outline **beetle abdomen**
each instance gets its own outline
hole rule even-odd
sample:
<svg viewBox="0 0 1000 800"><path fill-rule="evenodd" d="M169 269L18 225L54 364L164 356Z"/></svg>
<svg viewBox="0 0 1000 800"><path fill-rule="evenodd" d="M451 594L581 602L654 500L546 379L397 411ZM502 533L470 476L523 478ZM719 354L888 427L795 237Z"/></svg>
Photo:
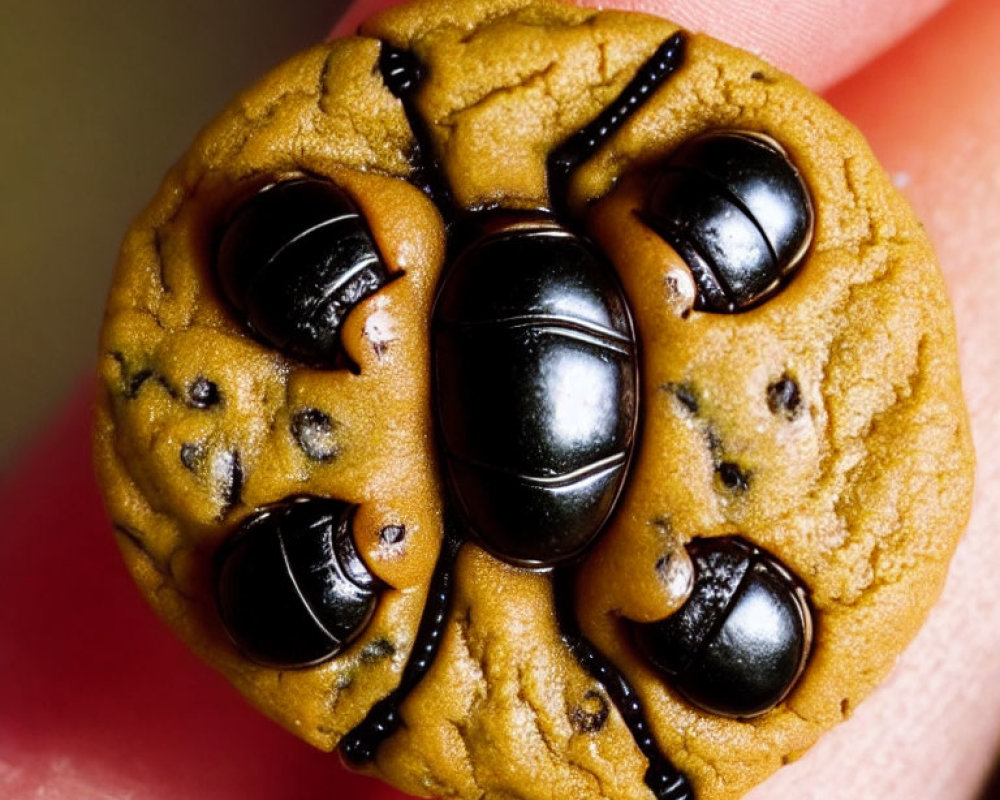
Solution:
<svg viewBox="0 0 1000 800"><path fill-rule="evenodd" d="M465 521L482 544L501 559L525 565L546 566L576 555L593 539L610 516L625 477L633 445L637 415L637 368L635 343L627 301L612 269L594 249L565 230L535 221L531 225L508 226L478 241L460 254L444 278L434 313L434 371L437 419L447 479Z"/></svg>
<svg viewBox="0 0 1000 800"><path fill-rule="evenodd" d="M309 496L293 496L260 509L241 523L220 548L216 557L216 600L223 624L233 641L248 657L263 664L281 668L295 668L320 663L339 653L362 632L374 612L380 586L360 556L352 534L352 522L356 507L338 499Z"/></svg>
<svg viewBox="0 0 1000 800"><path fill-rule="evenodd" d="M691 269L699 290L696 307L706 311L725 313L747 310L768 299L786 283L801 262L812 240L814 217L811 199L801 174L778 143L760 134L732 130L706 132L685 142L662 164L644 213L644 220L679 253Z"/></svg>
<svg viewBox="0 0 1000 800"><path fill-rule="evenodd" d="M220 234L215 269L224 294L257 336L283 354L319 368L330 369L351 365L341 345L340 331L346 317L355 306L391 280L361 212L347 193L331 182L314 178L295 178L267 187L241 204Z"/></svg>

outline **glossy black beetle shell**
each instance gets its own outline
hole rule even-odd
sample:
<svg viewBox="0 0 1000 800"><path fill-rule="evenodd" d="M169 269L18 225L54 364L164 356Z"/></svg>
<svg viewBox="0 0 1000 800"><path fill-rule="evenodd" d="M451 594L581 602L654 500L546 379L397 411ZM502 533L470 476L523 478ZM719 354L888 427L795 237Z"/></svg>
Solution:
<svg viewBox="0 0 1000 800"><path fill-rule="evenodd" d="M222 230L217 247L215 270L224 294L260 339L285 355L319 368L350 367L340 343L340 326L352 308L391 280L362 216L347 193L328 181L312 178L296 178L268 186L242 203Z"/></svg>
<svg viewBox="0 0 1000 800"><path fill-rule="evenodd" d="M379 585L359 556L350 530L355 507L339 500L298 495L268 506L247 518L223 544L216 556L216 600L223 624L236 645L254 661L279 668L308 666L325 660L342 651L366 626L375 608Z"/></svg>
<svg viewBox="0 0 1000 800"><path fill-rule="evenodd" d="M691 596L675 614L659 622L634 625L635 640L647 659L665 676L672 687L694 705L720 715L745 719L767 712L788 695L804 669L812 643L812 614L804 587L792 573L774 557L739 537L696 539L687 546L695 569L695 583Z"/></svg>
<svg viewBox="0 0 1000 800"><path fill-rule="evenodd" d="M590 244L544 217L523 215L472 242L454 259L440 286L432 320L435 406L445 469L454 499L471 532L489 551L504 560L526 566L546 567L577 555L594 539L611 514L628 469L638 415L638 376L635 339L626 298L611 266Z"/></svg>
<svg viewBox="0 0 1000 800"><path fill-rule="evenodd" d="M813 207L801 175L778 144L763 135L729 130L707 133L683 143L661 166L643 215L644 221L669 243L688 264L698 288L696 308L714 312L744 311L766 300L783 286L806 252L812 236Z"/></svg>

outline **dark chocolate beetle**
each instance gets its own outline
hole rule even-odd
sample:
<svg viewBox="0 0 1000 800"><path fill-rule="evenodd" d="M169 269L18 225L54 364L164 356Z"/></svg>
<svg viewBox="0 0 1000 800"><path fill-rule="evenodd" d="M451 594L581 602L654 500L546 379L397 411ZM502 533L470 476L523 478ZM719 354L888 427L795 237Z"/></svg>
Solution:
<svg viewBox="0 0 1000 800"><path fill-rule="evenodd" d="M582 553L608 520L626 475L637 423L638 377L635 339L627 302L612 268L594 247L545 216L521 215L481 237L457 255L442 281L433 316L433 373L440 446L453 499L465 526L488 550L503 560L529 567L548 567Z"/></svg>
<svg viewBox="0 0 1000 800"><path fill-rule="evenodd" d="M238 207L224 229L218 243L215 270L221 290L252 331L268 345L293 358L321 368L352 367L340 346L340 328L350 309L390 281L363 217L347 194L327 180L300 178L269 185Z"/></svg>
<svg viewBox="0 0 1000 800"><path fill-rule="evenodd" d="M230 537L218 553L217 592L220 615L229 634L252 659L276 667L299 667L326 661L347 646L367 624L374 610L378 584L358 555L350 530L355 508L344 502L324 498L292 497L254 513L242 523L237 534ZM275 564L284 566L275 572Z"/></svg>
<svg viewBox="0 0 1000 800"><path fill-rule="evenodd" d="M812 618L805 589L791 572L761 549L736 536L711 539L696 539L687 546L698 577L689 600L675 613L659 622L632 625L636 641L647 660L668 678L671 686L694 705L725 717L750 718L769 711L789 693L804 669L812 636Z"/></svg>
<svg viewBox="0 0 1000 800"><path fill-rule="evenodd" d="M714 131L691 139L676 150L661 167L643 216L645 222L666 240L685 260L698 287L696 308L720 313L749 309L775 294L791 276L809 246L813 223L812 207L801 177L777 142L760 134L741 131Z"/></svg>
<svg viewBox="0 0 1000 800"><path fill-rule="evenodd" d="M608 259L573 225L564 203L570 177L684 61L685 36L679 32L664 42L610 107L554 151L547 162L552 209L468 211L455 208L413 99L422 79L422 67L409 53L384 45L379 67L387 87L401 101L415 137L413 182L430 195L448 221L448 257L432 315L432 378L438 446L446 478L445 535L415 643L398 684L339 745L347 761L365 764L400 725L399 705L432 665L447 621L455 557L463 542L472 539L502 561L554 574L559 620L566 642L585 669L601 682L649 762L645 781L659 800L692 798L691 786L658 749L637 695L618 669L581 635L571 603L575 563L605 527L626 481L640 415L638 348L627 298ZM329 370L353 366L339 347L340 326L350 309L392 280L361 214L343 191L322 179L302 177L272 186L244 202L221 230L214 269L223 292L254 334L290 358ZM660 165L642 218L688 262L698 289L697 309L732 314L764 302L789 280L811 239L812 209L801 177L777 143L756 134L716 130L690 140ZM245 520L217 553L217 598L223 622L246 655L264 663L303 667L336 654L365 628L379 588L357 552L350 531L351 507L333 498L300 497L281 501ZM778 560L737 538L692 543L695 585L685 609L662 623L634 628L641 650L680 695L712 712L741 717L765 711L790 691L810 652L811 614L801 585ZM755 626L781 621L781 636L754 636ZM692 677L704 668L713 681ZM747 664L764 672L747 676Z"/></svg>

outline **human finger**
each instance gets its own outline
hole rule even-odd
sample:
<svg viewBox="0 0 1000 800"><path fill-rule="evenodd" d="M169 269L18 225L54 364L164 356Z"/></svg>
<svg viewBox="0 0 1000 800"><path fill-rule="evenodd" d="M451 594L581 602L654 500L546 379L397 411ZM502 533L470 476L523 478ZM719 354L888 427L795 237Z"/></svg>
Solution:
<svg viewBox="0 0 1000 800"><path fill-rule="evenodd" d="M898 0L874 3L869 0L817 0L807 3L773 3L765 9L754 0L586 0L579 0L579 4L612 9L639 11L665 17L693 31L703 32L755 53L814 89L822 90L848 75L906 35L949 1L945 0ZM343 36L354 32L362 20L376 11L400 3L404 0L367 0L352 5L334 28L331 36Z"/></svg>
<svg viewBox="0 0 1000 800"><path fill-rule="evenodd" d="M1000 355L1000 319L996 313L1000 293L1000 117L1000 57L994 32L1000 30L1000 6L989 0L957 0L901 46L831 91L828 99L865 132L875 152L913 204L935 246L956 311L962 371L978 462L972 518L953 560L945 590L928 621L884 685L859 707L854 717L825 736L809 753L754 792L752 800L844 800L861 797L961 800L975 796L999 751L1000 723L1000 589L994 527L1000 515L1000 419L996 412Z"/></svg>

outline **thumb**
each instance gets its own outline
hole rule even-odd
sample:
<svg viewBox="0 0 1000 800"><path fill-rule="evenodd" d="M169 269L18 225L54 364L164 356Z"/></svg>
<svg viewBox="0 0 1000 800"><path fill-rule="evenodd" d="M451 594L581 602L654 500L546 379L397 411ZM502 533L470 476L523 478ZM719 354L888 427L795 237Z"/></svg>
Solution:
<svg viewBox="0 0 1000 800"><path fill-rule="evenodd" d="M917 27L945 4L948 0L898 0L874 3L869 0L814 0L808 3L770 3L764 9L758 0L578 0L580 5L643 12L665 17L692 31L703 32L754 53L779 68L788 72L814 90L822 90L849 75ZM385 8L399 4L404 0L362 0L352 3L330 35L341 36L353 34L364 19Z"/></svg>

